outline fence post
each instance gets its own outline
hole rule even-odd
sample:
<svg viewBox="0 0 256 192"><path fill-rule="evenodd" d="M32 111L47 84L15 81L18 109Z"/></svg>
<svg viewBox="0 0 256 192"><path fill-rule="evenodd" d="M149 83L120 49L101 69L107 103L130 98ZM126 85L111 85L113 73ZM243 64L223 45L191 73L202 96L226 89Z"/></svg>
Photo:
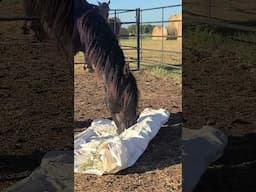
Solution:
<svg viewBox="0 0 256 192"><path fill-rule="evenodd" d="M161 49L162 47L162 52L161 56L162 66L164 62L164 57L163 53L164 47L164 8L162 8L162 43L161 47L162 45Z"/></svg>
<svg viewBox="0 0 256 192"><path fill-rule="evenodd" d="M140 70L140 8L137 8L136 11L136 30L137 46L137 68L139 72Z"/></svg>
<svg viewBox="0 0 256 192"><path fill-rule="evenodd" d="M117 16L116 11L115 9L114 14L114 28L113 26L114 30L114 33L117 34L116 27L116 21L117 17L115 16Z"/></svg>
<svg viewBox="0 0 256 192"><path fill-rule="evenodd" d="M140 33L142 38L140 38L140 61L144 60L143 59L142 51L143 49L142 44L143 46L142 42L143 38L143 30L141 26L140 29ZM143 12L142 14L142 11L144 10L140 10L140 24L141 24L143 20L142 19Z"/></svg>

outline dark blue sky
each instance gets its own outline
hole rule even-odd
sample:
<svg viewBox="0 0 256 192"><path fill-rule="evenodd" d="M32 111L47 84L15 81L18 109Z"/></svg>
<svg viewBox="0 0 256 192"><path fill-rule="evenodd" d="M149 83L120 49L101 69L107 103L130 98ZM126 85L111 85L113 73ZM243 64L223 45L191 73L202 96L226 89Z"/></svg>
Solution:
<svg viewBox="0 0 256 192"><path fill-rule="evenodd" d="M158 7L165 6L181 4L181 0L111 0L110 7L112 9L130 9L141 8L141 9ZM162 17L162 10L155 10L153 11L146 11L142 13L142 20L143 22L152 21L161 21ZM130 13L120 14L116 15L121 19L122 22L131 22L135 21L135 12L128 12ZM167 20L170 15L177 13L181 13L182 11L182 7L180 6L178 7L164 9L164 20ZM96 5L98 1L102 2L106 2L109 0L89 0L87 1ZM155 23L152 25L161 25L161 23ZM109 15L112 16L114 15Z"/></svg>

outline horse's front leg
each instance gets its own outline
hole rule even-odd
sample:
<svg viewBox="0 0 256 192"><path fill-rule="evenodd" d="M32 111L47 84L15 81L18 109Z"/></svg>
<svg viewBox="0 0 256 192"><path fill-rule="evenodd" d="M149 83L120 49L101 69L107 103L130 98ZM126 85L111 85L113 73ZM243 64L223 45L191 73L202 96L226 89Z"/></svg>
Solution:
<svg viewBox="0 0 256 192"><path fill-rule="evenodd" d="M94 71L92 66L91 62L88 62L87 69L88 72L92 73Z"/></svg>
<svg viewBox="0 0 256 192"><path fill-rule="evenodd" d="M22 1L23 9L25 17L31 17L32 15L32 13L31 0L24 0ZM23 29L23 34L29 34L30 32L31 21L30 20L26 20L23 22L22 31Z"/></svg>
<svg viewBox="0 0 256 192"><path fill-rule="evenodd" d="M30 31L28 27L28 21L24 21L22 28L23 32L23 34L29 34Z"/></svg>
<svg viewBox="0 0 256 192"><path fill-rule="evenodd" d="M85 59L84 62L85 60L84 69L85 70L90 73L94 72L93 71L93 68L91 62Z"/></svg>

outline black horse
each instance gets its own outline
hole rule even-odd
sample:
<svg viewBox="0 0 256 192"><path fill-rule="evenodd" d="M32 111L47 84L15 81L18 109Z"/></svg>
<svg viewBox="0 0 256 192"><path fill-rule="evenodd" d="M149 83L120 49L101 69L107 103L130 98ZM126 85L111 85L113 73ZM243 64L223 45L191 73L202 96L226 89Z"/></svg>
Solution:
<svg viewBox="0 0 256 192"><path fill-rule="evenodd" d="M118 132L120 133L125 129L136 123L136 114L138 103L138 90L136 80L125 63L124 54L118 43L117 39L107 22L99 12L95 5L90 4L84 0L30 0L25 0L24 3L31 3L32 15L30 16L40 16L42 25L47 27L46 32L55 36L59 44L63 49L71 62L78 51L83 51L85 56L92 65L98 76L103 80L105 89L105 99L107 107L110 112L112 117L118 128ZM37 31L36 27L31 30ZM36 32L40 33L41 29Z"/></svg>
<svg viewBox="0 0 256 192"><path fill-rule="evenodd" d="M103 3L99 2L98 1L98 6L100 14L107 20L109 16L109 12L110 8L109 9L110 1L110 0L107 2L101 2Z"/></svg>
<svg viewBox="0 0 256 192"><path fill-rule="evenodd" d="M33 31L36 38L40 41L47 38L47 34L42 30L42 23L41 23L37 20L25 20L23 26L22 25L23 34L30 34L30 31ZM23 0L23 8L25 15L25 16L29 17L36 16L40 16L40 14L41 12L35 9L34 10L35 3L32 2L36 0ZM98 6L94 6L94 8L98 9L99 13L107 20L109 15L109 12L110 8L109 7L110 1L106 2L98 2Z"/></svg>
<svg viewBox="0 0 256 192"><path fill-rule="evenodd" d="M98 6L96 7L95 5L94 9L98 9L99 12L105 20L108 20L109 14L109 10L110 10L109 6L110 4L110 0L107 2L98 2ZM87 58L86 57L85 59L84 62L85 60L84 69L88 72L93 72L92 64L90 62L89 63ZM81 50L82 52L85 50Z"/></svg>

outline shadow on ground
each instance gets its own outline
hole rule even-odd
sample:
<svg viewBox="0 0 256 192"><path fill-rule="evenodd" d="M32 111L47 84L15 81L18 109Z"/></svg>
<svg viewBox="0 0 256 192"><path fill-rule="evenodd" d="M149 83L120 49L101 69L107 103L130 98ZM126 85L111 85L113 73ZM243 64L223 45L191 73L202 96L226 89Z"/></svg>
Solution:
<svg viewBox="0 0 256 192"><path fill-rule="evenodd" d="M172 114L167 124L162 127L157 135L151 142L146 150L141 157L132 167L117 173L117 175L124 175L138 173L143 173L149 171L161 170L165 168L169 167L173 165L180 164L182 159L181 154L180 142L182 129L182 112L177 112L179 113Z"/></svg>
<svg viewBox="0 0 256 192"><path fill-rule="evenodd" d="M46 152L38 151L36 151L28 155L1 155L0 158L0 180L5 181L13 181L27 177L30 173L40 165L42 159Z"/></svg>
<svg viewBox="0 0 256 192"><path fill-rule="evenodd" d="M226 148L222 157L211 165L209 167L203 176L196 189L195 192L208 192L223 191L241 192L239 191L250 192L255 191L256 188L255 177L252 176L255 175L256 169L256 133L252 134L248 134L242 137L229 137L229 142Z"/></svg>

